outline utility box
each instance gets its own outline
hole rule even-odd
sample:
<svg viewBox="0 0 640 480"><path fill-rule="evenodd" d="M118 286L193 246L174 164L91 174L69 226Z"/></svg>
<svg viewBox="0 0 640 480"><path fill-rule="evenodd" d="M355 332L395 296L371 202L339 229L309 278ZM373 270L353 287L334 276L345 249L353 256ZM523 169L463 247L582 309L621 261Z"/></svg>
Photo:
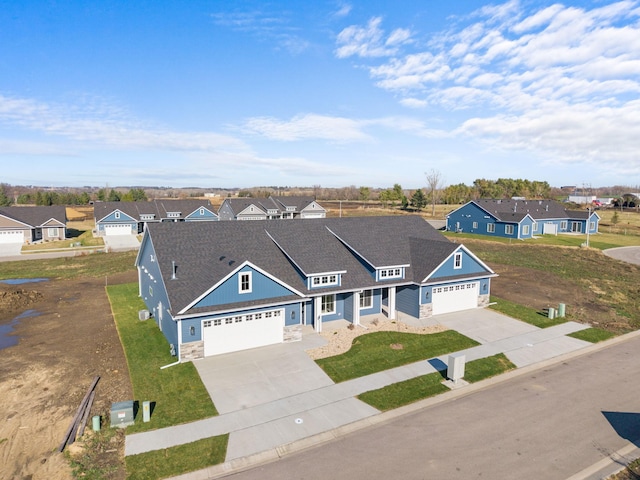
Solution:
<svg viewBox="0 0 640 480"><path fill-rule="evenodd" d="M466 358L465 354L459 353L449 355L448 361L447 378L457 383L458 380L464 378L465 368L465 364Z"/></svg>
<svg viewBox="0 0 640 480"><path fill-rule="evenodd" d="M134 425L134 401L124 401L120 402L112 403L111 412L111 427L119 427L123 428L129 425Z"/></svg>
<svg viewBox="0 0 640 480"><path fill-rule="evenodd" d="M151 402L149 401L145 401L144 400L142 409L143 411L143 422L145 422L145 423L150 421L150 417L151 411L150 406Z"/></svg>
<svg viewBox="0 0 640 480"><path fill-rule="evenodd" d="M145 310L139 310L139 320L141 321L148 320L150 317L150 313L148 310L144 309Z"/></svg>

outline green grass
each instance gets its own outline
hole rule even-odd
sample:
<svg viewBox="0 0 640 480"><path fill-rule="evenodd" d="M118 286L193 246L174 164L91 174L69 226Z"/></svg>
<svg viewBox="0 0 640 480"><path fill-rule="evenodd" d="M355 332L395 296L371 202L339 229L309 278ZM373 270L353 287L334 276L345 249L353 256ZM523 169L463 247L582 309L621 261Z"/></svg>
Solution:
<svg viewBox="0 0 640 480"><path fill-rule="evenodd" d="M6 262L0 262L0 279L25 278L32 278L43 277L57 279L71 279L85 277L102 277L134 270L134 264L137 252L97 253L62 258L25 260Z"/></svg>
<svg viewBox="0 0 640 480"><path fill-rule="evenodd" d="M472 361L465 365L465 371L464 380L470 383L474 383L482 380L496 376L516 368L516 366L502 353L496 355Z"/></svg>
<svg viewBox="0 0 640 480"><path fill-rule="evenodd" d="M84 247L104 246L104 240L100 237L94 237L91 231L84 231L84 232L68 228L67 233L68 238L64 240L45 242L28 245L24 245L22 248L22 252L28 252L32 253L43 250L64 249L70 248L71 244L79 243Z"/></svg>
<svg viewBox="0 0 640 480"><path fill-rule="evenodd" d="M553 319L549 319L546 312L541 312L507 300L497 298L492 296L490 301L496 303L489 306L491 309L525 322L540 328L545 328L564 323L568 320L567 319L557 317Z"/></svg>
<svg viewBox="0 0 640 480"><path fill-rule="evenodd" d="M201 469L224 462L225 458L229 435L225 434L170 448L125 457L128 480L154 480L174 476Z"/></svg>
<svg viewBox="0 0 640 480"><path fill-rule="evenodd" d="M429 374L417 377L404 381L392 384L382 388L362 393L357 398L366 403L381 411L385 411L397 408L417 401L426 398L440 394L449 390L446 386L442 384L443 378L439 372Z"/></svg>
<svg viewBox="0 0 640 480"><path fill-rule="evenodd" d="M109 286L107 291L117 327L126 356L135 399L140 402L147 401L156 402L150 422L146 423L139 421L134 425L127 428L127 434L179 424L214 416L217 412L192 362L183 363L161 370L160 367L177 361L169 352L169 346L165 338L153 320L138 321L138 311L146 307L138 295L138 285L134 283Z"/></svg>
<svg viewBox="0 0 640 480"><path fill-rule="evenodd" d="M442 382L445 375L444 371L424 375L378 389L362 393L357 397L362 401L382 411L393 409L427 398L443 393L449 390ZM469 362L465 366L465 380L472 383L495 376L516 368L503 353L497 355Z"/></svg>
<svg viewBox="0 0 640 480"><path fill-rule="evenodd" d="M541 235L534 239L518 240L518 239L499 237L494 237L478 234L447 232L443 232L444 235L453 240L462 241L468 239L487 240L504 244L512 244L516 243L521 244L562 246L575 247L581 247L587 240L586 234L580 235L570 235L566 234L554 235ZM611 233L601 233L589 236L589 246L596 249L602 250L610 248L629 246L640 246L640 236L633 234L628 235Z"/></svg>
<svg viewBox="0 0 640 480"><path fill-rule="evenodd" d="M617 335L613 332L597 328L587 328L589 329L582 330L569 334L568 336L578 339L593 343L597 343L602 341L607 340Z"/></svg>
<svg viewBox="0 0 640 480"><path fill-rule="evenodd" d="M476 346L477 342L454 331L448 331L426 335L388 331L362 335L354 339L351 349L340 355L317 360L317 363L333 381L337 383L403 365ZM390 348L392 344L400 344L404 347L400 349Z"/></svg>

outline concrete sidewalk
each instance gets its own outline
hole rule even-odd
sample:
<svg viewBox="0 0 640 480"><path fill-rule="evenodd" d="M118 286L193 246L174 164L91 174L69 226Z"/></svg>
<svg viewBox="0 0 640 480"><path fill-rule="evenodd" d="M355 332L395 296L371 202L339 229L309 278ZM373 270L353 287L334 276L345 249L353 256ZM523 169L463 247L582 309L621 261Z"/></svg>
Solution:
<svg viewBox="0 0 640 480"><path fill-rule="evenodd" d="M447 368L447 355L388 370L337 384L331 384L293 395L199 421L147 432L127 435L125 445L125 455L132 455L182 444L217 435L230 433L226 462L284 446L303 439L339 428L379 414L380 411L354 398L361 393ZM539 329L527 325L523 332L511 337L497 339L463 351L468 361L503 353L519 368L587 347L590 343L568 337L567 334L589 327L572 321L552 327ZM181 478L208 478L195 472Z"/></svg>

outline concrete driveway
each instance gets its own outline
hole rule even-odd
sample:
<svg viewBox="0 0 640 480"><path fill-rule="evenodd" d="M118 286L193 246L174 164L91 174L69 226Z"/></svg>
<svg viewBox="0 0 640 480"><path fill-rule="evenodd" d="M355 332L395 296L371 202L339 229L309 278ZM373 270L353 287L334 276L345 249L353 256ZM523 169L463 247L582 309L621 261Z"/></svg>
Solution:
<svg viewBox="0 0 640 480"><path fill-rule="evenodd" d="M219 413L223 414L256 406L333 384L331 380L304 351L308 349L323 345L327 342L315 333L304 334L302 341L269 346L204 358L193 362Z"/></svg>
<svg viewBox="0 0 640 480"><path fill-rule="evenodd" d="M23 243L6 243L4 244L0 244L0 257L12 257L21 255L21 250Z"/></svg>
<svg viewBox="0 0 640 480"><path fill-rule="evenodd" d="M139 249L140 243L135 235L109 235L103 237L103 239L108 251L113 251L111 252L134 250Z"/></svg>
<svg viewBox="0 0 640 480"><path fill-rule="evenodd" d="M640 246L630 246L628 247L621 247L604 250L603 253L606 255L619 260L638 265L640 265Z"/></svg>

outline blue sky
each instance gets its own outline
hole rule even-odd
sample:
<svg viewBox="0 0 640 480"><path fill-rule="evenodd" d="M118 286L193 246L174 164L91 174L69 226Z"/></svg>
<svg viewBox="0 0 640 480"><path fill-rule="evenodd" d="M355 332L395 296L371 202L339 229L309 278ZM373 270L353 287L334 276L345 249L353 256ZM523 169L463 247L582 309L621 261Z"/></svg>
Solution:
<svg viewBox="0 0 640 480"><path fill-rule="evenodd" d="M476 1L241 1L0 1L0 183L48 186L160 186L183 187L321 186L424 187L426 172L439 171L445 185L508 177L547 181L553 186L640 186L640 1L511 1L483 4Z"/></svg>

